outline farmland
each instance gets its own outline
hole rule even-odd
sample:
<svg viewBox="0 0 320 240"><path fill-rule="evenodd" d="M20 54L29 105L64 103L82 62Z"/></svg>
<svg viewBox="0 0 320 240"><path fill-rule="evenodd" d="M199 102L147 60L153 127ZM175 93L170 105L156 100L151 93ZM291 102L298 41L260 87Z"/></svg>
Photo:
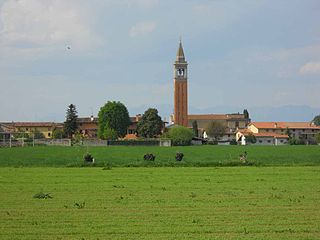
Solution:
<svg viewBox="0 0 320 240"><path fill-rule="evenodd" d="M0 194L0 239L7 239L320 239L320 167L312 167L215 167L197 168L193 167L183 168L114 168L110 170L102 170L102 168L14 168L8 167L0 168L1 183ZM32 197L41 191L48 194L53 198L39 199Z"/></svg>
<svg viewBox="0 0 320 240"><path fill-rule="evenodd" d="M114 167L149 167L184 166L188 167L195 166L195 167L234 166L239 165L239 155L246 151L248 154L248 160L258 166L320 166L320 146L201 146L179 147L127 147L123 146L105 147L89 147L89 148L77 146L71 147L45 147L38 147L11 148L0 148L0 166L5 167L78 167L83 164L83 156L88 150L96 160L96 166L102 167L110 163ZM147 153L153 153L156 157L155 162L148 162L143 160L143 155ZM175 153L182 152L185 156L183 162L175 162Z"/></svg>

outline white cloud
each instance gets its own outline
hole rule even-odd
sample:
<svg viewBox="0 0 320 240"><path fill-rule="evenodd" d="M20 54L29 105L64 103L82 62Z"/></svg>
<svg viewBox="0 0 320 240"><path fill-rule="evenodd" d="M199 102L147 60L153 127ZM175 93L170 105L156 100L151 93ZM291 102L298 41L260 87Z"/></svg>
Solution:
<svg viewBox="0 0 320 240"><path fill-rule="evenodd" d="M63 49L70 45L75 50L82 51L86 51L99 43L99 38L94 34L90 28L88 20L90 16L88 16L84 8L81 8L77 1L51 0L8 0L0 7L0 50L8 52L11 54L15 53L38 54L44 52L52 51L58 48Z"/></svg>
<svg viewBox="0 0 320 240"><path fill-rule="evenodd" d="M308 62L302 66L299 71L301 75L302 74L311 74L320 73L320 62Z"/></svg>
<svg viewBox="0 0 320 240"><path fill-rule="evenodd" d="M145 35L149 33L151 33L155 30L156 26L157 25L153 22L138 22L138 23L132 26L130 30L130 37L144 36Z"/></svg>

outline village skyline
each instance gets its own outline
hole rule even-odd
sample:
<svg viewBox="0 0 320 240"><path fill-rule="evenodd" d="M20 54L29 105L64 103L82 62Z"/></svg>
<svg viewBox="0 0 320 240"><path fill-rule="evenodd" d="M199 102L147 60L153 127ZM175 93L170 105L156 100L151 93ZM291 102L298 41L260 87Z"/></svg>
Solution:
<svg viewBox="0 0 320 240"><path fill-rule="evenodd" d="M0 1L0 82L2 86L0 97L0 121L63 121L67 105L71 103L76 105L80 116L96 115L102 105L109 100L122 101L127 107L131 115L142 113L151 106L158 109L162 117L169 117L173 109L173 64L179 37L182 36L186 57L189 63L189 113L225 113L240 112L245 108L249 110L251 118L257 121L309 121L320 112L320 97L318 93L320 86L320 33L317 24L320 20L318 13L320 6L319 1L244 1L240 4L235 1L155 1L94 1L90 4L85 1L8 1Z"/></svg>

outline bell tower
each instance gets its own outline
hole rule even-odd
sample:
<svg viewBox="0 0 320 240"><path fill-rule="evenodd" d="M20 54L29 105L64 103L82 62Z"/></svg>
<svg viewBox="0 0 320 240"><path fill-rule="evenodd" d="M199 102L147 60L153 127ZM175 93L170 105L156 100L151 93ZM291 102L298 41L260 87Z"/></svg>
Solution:
<svg viewBox="0 0 320 240"><path fill-rule="evenodd" d="M174 123L183 126L187 127L188 125L188 100L187 77L187 67L188 63L185 59L184 53L181 40L180 41L179 46L176 58L176 60L174 64Z"/></svg>

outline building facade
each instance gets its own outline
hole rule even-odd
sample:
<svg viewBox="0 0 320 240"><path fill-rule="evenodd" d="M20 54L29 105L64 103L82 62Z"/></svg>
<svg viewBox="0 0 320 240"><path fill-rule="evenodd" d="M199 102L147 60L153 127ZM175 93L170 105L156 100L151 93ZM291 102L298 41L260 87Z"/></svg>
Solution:
<svg viewBox="0 0 320 240"><path fill-rule="evenodd" d="M306 144L312 144L316 142L316 135L320 133L320 126L316 126L314 123L310 122L253 122L249 124L248 129L252 131L254 133L264 133L281 134L285 134L292 138L298 139Z"/></svg>

